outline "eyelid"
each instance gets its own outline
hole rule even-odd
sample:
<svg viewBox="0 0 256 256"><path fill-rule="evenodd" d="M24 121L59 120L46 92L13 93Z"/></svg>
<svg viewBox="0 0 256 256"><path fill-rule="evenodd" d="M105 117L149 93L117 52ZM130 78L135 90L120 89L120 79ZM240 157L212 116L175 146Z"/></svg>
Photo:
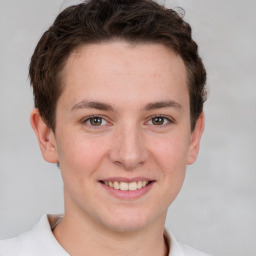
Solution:
<svg viewBox="0 0 256 256"><path fill-rule="evenodd" d="M81 122L82 124L86 124L87 126L92 128L97 129L101 128L105 126L109 126L111 125L111 121L110 123L105 116L94 114L96 115L92 115L88 116L87 117L82 119ZM150 116L146 122L146 124L147 124L155 118L163 118L169 122L166 124L159 125L149 124L151 125L161 127L172 124L176 123L176 121L172 117L161 114L155 114L157 115ZM87 123L90 119L94 119L92 118L100 118L106 122L107 123L102 125L96 126L95 124L95 126L88 123Z"/></svg>
<svg viewBox="0 0 256 256"><path fill-rule="evenodd" d="M107 118L101 115L89 115L91 116L87 116L87 117L82 119L81 123L84 124L85 124L89 127L94 129L98 129L108 125L112 125L111 124L107 119ZM90 119L94 119L92 118L99 118L105 121L107 123L105 124L102 125L102 124L98 126L95 125L95 126L88 123L87 123Z"/></svg>
<svg viewBox="0 0 256 256"><path fill-rule="evenodd" d="M150 123L149 122L153 120L151 119L158 118L163 118L167 120L168 122L167 124L157 125L152 124L152 125L158 127L156 126L161 127L162 127L167 125L176 123L176 122L172 117L160 114L156 114L158 115L154 115L150 117L146 123Z"/></svg>

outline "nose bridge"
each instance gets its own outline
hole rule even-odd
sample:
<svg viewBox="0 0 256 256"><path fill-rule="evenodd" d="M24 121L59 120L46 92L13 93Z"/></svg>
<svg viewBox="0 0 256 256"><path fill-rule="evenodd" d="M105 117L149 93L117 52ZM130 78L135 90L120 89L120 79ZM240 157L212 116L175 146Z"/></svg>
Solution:
<svg viewBox="0 0 256 256"><path fill-rule="evenodd" d="M135 123L128 123L124 124L117 128L113 140L113 144L110 155L112 161L118 164L120 164L126 169L133 169L142 164L146 161L147 157L147 151L145 146L145 142L142 133L138 127Z"/></svg>

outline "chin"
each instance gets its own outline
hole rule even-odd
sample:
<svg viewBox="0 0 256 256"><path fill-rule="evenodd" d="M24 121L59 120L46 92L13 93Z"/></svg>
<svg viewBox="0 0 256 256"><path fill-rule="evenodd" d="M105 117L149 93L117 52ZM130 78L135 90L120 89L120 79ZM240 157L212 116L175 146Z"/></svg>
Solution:
<svg viewBox="0 0 256 256"><path fill-rule="evenodd" d="M114 231L121 232L134 232L142 230L146 228L147 227L146 223L142 223L137 221L132 220L128 222L112 223L109 226L109 228Z"/></svg>
<svg viewBox="0 0 256 256"><path fill-rule="evenodd" d="M146 210L142 212L134 211L133 209L133 212L130 211L117 214L118 213L113 213L113 215L105 223L111 230L121 232L134 232L139 231L145 229L151 225L156 221L160 219L155 216L151 216L147 214L147 210ZM161 219L163 219L163 223L165 218L166 217L162 216L161 215Z"/></svg>

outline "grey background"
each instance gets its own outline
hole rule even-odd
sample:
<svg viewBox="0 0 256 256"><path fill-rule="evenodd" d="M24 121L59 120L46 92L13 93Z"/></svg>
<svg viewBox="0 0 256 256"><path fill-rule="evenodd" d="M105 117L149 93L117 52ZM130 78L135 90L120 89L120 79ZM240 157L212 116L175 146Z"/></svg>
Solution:
<svg viewBox="0 0 256 256"><path fill-rule="evenodd" d="M167 228L173 232L179 240L206 251L216 256L242 256L256 256L256 185L255 151L256 143L256 72L255 68L256 52L256 2L252 0L243 1L239 0L216 1L212 0L178 0L174 1L165 1L167 6L173 7L182 6L186 12L185 19L191 23L194 37L200 46L200 52L208 72L209 98L205 105L206 127L201 145L201 149L197 162L188 168L187 176L181 193L170 208L167 220ZM59 171L55 165L49 164L42 159L37 142L29 123L29 114L33 106L32 92L27 75L30 57L38 40L44 31L49 27L60 10L77 1L50 0L19 0L6 1L0 0L0 143L0 239L16 235L32 227L43 213L59 213L63 211L62 181Z"/></svg>

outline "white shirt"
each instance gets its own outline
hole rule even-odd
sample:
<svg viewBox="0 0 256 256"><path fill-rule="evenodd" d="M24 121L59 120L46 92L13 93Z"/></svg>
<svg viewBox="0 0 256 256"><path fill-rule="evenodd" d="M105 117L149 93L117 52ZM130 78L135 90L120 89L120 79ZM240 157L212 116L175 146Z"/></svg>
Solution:
<svg viewBox="0 0 256 256"><path fill-rule="evenodd" d="M55 238L52 232L52 228L61 220L62 216L54 215L44 215L41 219L33 228L33 229L17 237L0 241L0 256L70 256L62 247ZM171 233L169 237L167 234L167 239L171 246L171 250L168 256L210 256L188 246L179 244Z"/></svg>

